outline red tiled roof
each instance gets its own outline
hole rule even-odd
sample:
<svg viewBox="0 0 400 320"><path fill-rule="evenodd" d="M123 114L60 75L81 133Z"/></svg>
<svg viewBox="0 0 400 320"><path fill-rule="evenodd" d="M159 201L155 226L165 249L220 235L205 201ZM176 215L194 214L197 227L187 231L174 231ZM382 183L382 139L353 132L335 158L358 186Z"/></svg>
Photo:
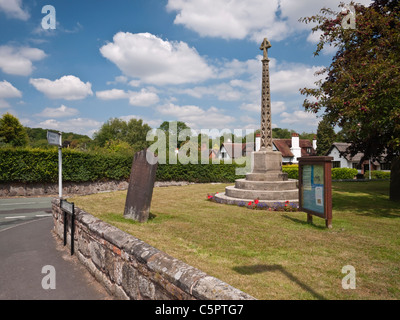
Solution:
<svg viewBox="0 0 400 320"><path fill-rule="evenodd" d="M273 143L278 150L279 151L282 153L282 157L294 157L293 153L290 151L291 143L291 139L273 139Z"/></svg>

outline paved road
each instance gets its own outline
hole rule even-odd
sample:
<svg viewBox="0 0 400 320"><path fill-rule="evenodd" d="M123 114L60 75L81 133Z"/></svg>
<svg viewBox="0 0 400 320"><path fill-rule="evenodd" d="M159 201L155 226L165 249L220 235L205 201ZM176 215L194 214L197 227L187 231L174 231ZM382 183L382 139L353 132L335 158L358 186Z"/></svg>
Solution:
<svg viewBox="0 0 400 320"><path fill-rule="evenodd" d="M52 198L15 198L13 199L0 199L0 231L4 230L22 223L25 222L38 219L45 217L51 217L51 202Z"/></svg>
<svg viewBox="0 0 400 320"><path fill-rule="evenodd" d="M68 248L63 246L62 241L52 232L53 226L53 221L50 215L51 198L20 198L16 199L0 199L0 300L97 300L112 299L105 290L89 273L79 262L75 256L71 256ZM43 288L42 283L49 284L55 282L55 289L49 288ZM45 266L54 267L53 272ZM50 278L51 274L56 277Z"/></svg>

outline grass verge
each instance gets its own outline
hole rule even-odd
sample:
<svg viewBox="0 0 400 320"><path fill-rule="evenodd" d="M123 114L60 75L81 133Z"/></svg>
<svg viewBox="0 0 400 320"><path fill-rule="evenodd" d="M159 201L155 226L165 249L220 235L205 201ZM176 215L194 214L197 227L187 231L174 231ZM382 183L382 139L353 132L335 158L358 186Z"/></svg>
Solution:
<svg viewBox="0 0 400 320"><path fill-rule="evenodd" d="M306 214L302 212L272 212L214 203L207 200L207 193L223 192L226 184L202 184L179 187L155 188L151 209L152 219L142 224L123 218L126 192L113 192L72 198L76 206L165 252L260 299L400 299L400 205L388 200L389 181L353 182L333 182L333 229L326 229L322 219L314 217L314 224L307 224ZM342 268L347 265L353 265L356 271L356 290L346 290L342 289Z"/></svg>

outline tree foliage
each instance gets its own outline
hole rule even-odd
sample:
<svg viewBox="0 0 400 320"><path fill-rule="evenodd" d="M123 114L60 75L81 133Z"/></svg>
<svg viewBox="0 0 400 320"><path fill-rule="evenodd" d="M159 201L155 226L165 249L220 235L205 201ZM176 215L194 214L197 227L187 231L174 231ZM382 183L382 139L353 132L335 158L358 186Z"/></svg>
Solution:
<svg viewBox="0 0 400 320"><path fill-rule="evenodd" d="M0 143L16 147L26 146L28 143L28 136L26 131L24 127L17 118L9 113L5 113L0 119Z"/></svg>
<svg viewBox="0 0 400 320"><path fill-rule="evenodd" d="M143 122L143 120L139 119L131 119L127 122L117 118L112 118L102 125L99 131L95 133L94 140L97 145L101 147L105 147L116 144L110 141L118 141L128 143L135 151L139 151L146 148L150 145L146 140L147 134L151 129L151 127Z"/></svg>
<svg viewBox="0 0 400 320"><path fill-rule="evenodd" d="M316 112L323 111L326 118L333 126L337 125L346 129L346 140L351 143L349 152L353 155L360 151L364 153L364 158L372 157L377 158L382 154L387 153L388 159L399 156L400 152L400 12L399 0L376 0L368 7L351 3L356 12L356 29L344 29L341 24L344 16L349 12L337 12L325 8L320 11L321 14L301 19L305 23L313 22L317 24L312 30L322 32L317 48L314 54L318 55L326 45L332 45L338 49L330 66L318 72L327 76L324 81L317 82L318 88L304 88L300 90L302 94L307 96L303 104L306 110ZM344 8L344 3L339 6Z"/></svg>
<svg viewBox="0 0 400 320"><path fill-rule="evenodd" d="M330 122L325 119L323 119L319 122L318 126L317 133L316 139L317 137L317 155L322 156L324 156L329 150L332 145L335 141L336 135L334 130Z"/></svg>

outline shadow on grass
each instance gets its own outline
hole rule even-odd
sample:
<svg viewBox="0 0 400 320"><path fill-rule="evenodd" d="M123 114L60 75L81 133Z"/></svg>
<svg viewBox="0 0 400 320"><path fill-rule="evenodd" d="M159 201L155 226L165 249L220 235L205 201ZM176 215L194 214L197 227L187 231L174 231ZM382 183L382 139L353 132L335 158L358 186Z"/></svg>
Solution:
<svg viewBox="0 0 400 320"><path fill-rule="evenodd" d="M291 217L286 215L283 215L281 216L292 221L296 223L298 223L305 226L309 226L316 229L322 230L326 230L328 229L324 226L316 225L313 223L309 223L306 221ZM306 214L308 213L304 212L305 215L308 215Z"/></svg>
<svg viewBox="0 0 400 320"><path fill-rule="evenodd" d="M287 277L290 281L294 282L298 285L304 290L308 292L312 295L319 300L326 300L326 298L301 281L291 273L286 270L285 268L280 265L273 265L257 264L259 265L241 266L233 267L232 269L240 274L245 275L250 275L258 273L269 272L276 272L276 271L280 272Z"/></svg>
<svg viewBox="0 0 400 320"><path fill-rule="evenodd" d="M333 210L338 211L351 211L358 215L365 216L375 217L380 218L400 218L400 206L394 202L382 197L377 195L373 196L373 195L362 197L354 195L348 194L339 194L335 193L337 194L333 194Z"/></svg>

